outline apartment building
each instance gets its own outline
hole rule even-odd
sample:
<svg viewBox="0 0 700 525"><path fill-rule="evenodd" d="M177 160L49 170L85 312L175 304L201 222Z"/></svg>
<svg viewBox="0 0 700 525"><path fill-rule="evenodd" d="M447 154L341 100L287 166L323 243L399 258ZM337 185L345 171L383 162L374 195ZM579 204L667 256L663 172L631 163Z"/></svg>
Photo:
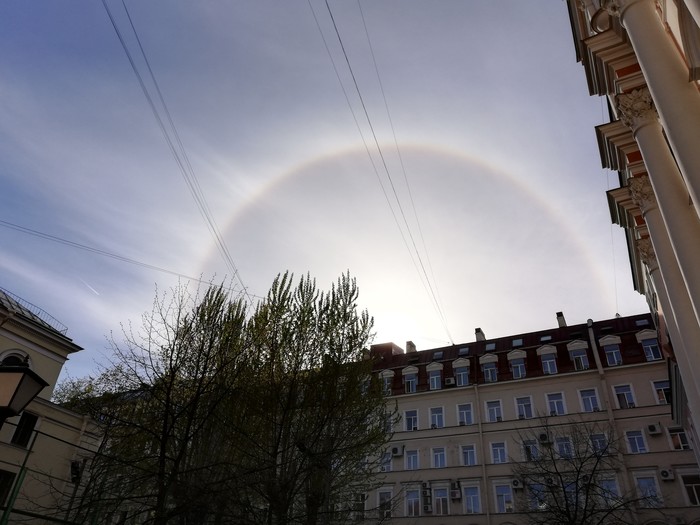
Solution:
<svg viewBox="0 0 700 525"><path fill-rule="evenodd" d="M671 380L674 391L673 419L686 428L697 453L700 449L700 355L697 342L700 338L700 163L700 83L700 1L694 0L567 0L577 60L582 64L590 94L605 97L610 121L595 128L602 165L619 173L620 187L609 191L607 196L613 222L625 229L635 290L646 296L651 311L657 317L661 347L671 358Z"/></svg>
<svg viewBox="0 0 700 525"><path fill-rule="evenodd" d="M560 312L557 326L547 330L488 340L479 328L474 342L418 352L410 341L405 350L392 343L374 345L370 351L377 357L376 374L397 414L392 430L393 436L382 463L383 481L375 493L364 495L365 516L371 521L475 525L524 523L526 511L531 511L537 478L546 474L526 470L539 451L552 451L563 464L584 438L594 448L613 441L620 446L600 454L614 456L614 467L603 473L606 494L611 498L631 498L626 516L635 524L666 523L658 510L680 523L700 523L700 473L684 429L673 423L667 361L662 356L652 318L647 314L568 326Z"/></svg>
<svg viewBox="0 0 700 525"><path fill-rule="evenodd" d="M43 523L62 522L73 500L79 496L78 487L84 463L98 447L101 437L98 429L90 419L51 402L52 393L63 365L72 353L83 350L66 335L67 328L46 312L8 291L0 289L0 363L7 365L26 365L48 384L20 415L8 419L0 425L0 506L3 523Z"/></svg>

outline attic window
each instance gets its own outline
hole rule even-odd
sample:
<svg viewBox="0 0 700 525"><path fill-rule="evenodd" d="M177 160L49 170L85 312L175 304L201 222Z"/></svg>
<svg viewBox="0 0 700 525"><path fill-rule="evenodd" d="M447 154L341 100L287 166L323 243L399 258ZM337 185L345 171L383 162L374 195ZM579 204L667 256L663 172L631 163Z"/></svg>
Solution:
<svg viewBox="0 0 700 525"><path fill-rule="evenodd" d="M649 321L646 319L635 320L635 325L639 327L642 326L647 326L649 325Z"/></svg>
<svg viewBox="0 0 700 525"><path fill-rule="evenodd" d="M523 345L523 340L522 338L512 339L512 347L514 348L519 347Z"/></svg>
<svg viewBox="0 0 700 525"><path fill-rule="evenodd" d="M470 347L466 346L459 349L459 356L464 356L469 354L469 348Z"/></svg>
<svg viewBox="0 0 700 525"><path fill-rule="evenodd" d="M487 351L491 351L495 350L496 346L496 343L494 342L490 342L492 343L487 343L485 349Z"/></svg>
<svg viewBox="0 0 700 525"><path fill-rule="evenodd" d="M544 335L540 337L540 341L543 342L550 341L552 340L552 336L550 335Z"/></svg>
<svg viewBox="0 0 700 525"><path fill-rule="evenodd" d="M433 354L433 360L443 359L443 351L438 351Z"/></svg>

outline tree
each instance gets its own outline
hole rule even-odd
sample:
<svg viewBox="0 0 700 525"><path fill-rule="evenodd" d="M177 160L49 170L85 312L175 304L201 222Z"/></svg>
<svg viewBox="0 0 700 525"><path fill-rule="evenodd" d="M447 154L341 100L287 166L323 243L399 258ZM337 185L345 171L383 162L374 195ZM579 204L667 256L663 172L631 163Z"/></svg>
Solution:
<svg viewBox="0 0 700 525"><path fill-rule="evenodd" d="M267 296L250 314L243 299L229 297L222 287L211 287L201 296L180 291L166 298L156 299L139 335L125 329L123 342L113 342L114 361L100 376L63 385L61 399L75 408L86 410L102 422L105 434L104 447L87 465L79 497L72 503L66 517L84 523L109 522L115 515L145 523L209 524L242 523L294 524L339 523L349 516L348 505L355 494L368 490L375 482L376 465L389 438L385 432L387 411L379 386L370 381L372 365L365 351L371 339L372 319L357 307L358 290L355 281L344 274L328 292L321 292L308 276L296 283L290 274L278 275Z"/></svg>
<svg viewBox="0 0 700 525"><path fill-rule="evenodd" d="M622 463L620 443L615 434L614 428L608 425L582 420L571 420L565 425L552 425L548 418L543 418L538 426L518 434L523 448L524 461L516 462L514 469L520 496L519 506L523 512L529 525L619 525L637 523L634 516L639 508L646 508L661 513L657 508L659 502L655 493L639 494L635 486L624 491L616 474L620 469Z"/></svg>

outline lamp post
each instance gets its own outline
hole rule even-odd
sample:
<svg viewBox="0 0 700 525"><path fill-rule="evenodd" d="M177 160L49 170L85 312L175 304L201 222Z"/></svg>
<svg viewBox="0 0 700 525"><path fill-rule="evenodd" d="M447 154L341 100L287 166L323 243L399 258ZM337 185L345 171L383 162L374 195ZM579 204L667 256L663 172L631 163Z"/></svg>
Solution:
<svg viewBox="0 0 700 525"><path fill-rule="evenodd" d="M6 364L6 359L0 366L0 429L7 418L18 415L48 384L40 376L30 369L27 362L19 364ZM16 479L7 505L0 520L0 525L6 525L26 472L26 464L36 439L36 435L28 450Z"/></svg>

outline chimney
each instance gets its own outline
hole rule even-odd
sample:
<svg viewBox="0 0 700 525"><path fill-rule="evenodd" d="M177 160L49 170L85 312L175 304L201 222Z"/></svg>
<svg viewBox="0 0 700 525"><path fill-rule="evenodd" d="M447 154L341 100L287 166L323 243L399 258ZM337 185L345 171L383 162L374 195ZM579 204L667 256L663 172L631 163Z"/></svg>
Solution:
<svg viewBox="0 0 700 525"><path fill-rule="evenodd" d="M557 312L556 314L558 325L560 328L565 327L567 326L566 321L562 312Z"/></svg>
<svg viewBox="0 0 700 525"><path fill-rule="evenodd" d="M486 339L485 335L481 328L477 328L475 329L476 341L485 341Z"/></svg>
<svg viewBox="0 0 700 525"><path fill-rule="evenodd" d="M415 343L412 341L406 341L406 353L410 353L415 352L417 351Z"/></svg>

